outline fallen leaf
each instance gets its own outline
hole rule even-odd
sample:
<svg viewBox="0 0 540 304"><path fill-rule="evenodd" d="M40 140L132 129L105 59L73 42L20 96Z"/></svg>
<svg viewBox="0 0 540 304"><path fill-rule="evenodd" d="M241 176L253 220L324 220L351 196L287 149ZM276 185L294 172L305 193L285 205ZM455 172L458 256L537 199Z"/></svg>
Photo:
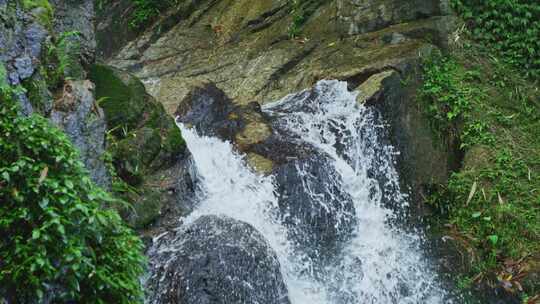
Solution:
<svg viewBox="0 0 540 304"><path fill-rule="evenodd" d="M473 184L467 200L465 205L468 205L472 199L476 191L477 187L477 183L476 180Z"/></svg>
<svg viewBox="0 0 540 304"><path fill-rule="evenodd" d="M38 184L41 185L46 178L48 174L48 170L49 170L47 166L45 166L41 172L40 177L38 181Z"/></svg>
<svg viewBox="0 0 540 304"><path fill-rule="evenodd" d="M502 206L504 203L504 202L500 194L498 193L497 192L499 202Z"/></svg>

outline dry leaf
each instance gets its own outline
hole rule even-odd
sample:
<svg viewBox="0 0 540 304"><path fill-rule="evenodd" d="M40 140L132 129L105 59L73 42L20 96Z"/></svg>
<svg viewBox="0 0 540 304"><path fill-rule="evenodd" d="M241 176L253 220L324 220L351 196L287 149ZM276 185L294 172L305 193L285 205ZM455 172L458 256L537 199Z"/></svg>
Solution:
<svg viewBox="0 0 540 304"><path fill-rule="evenodd" d="M472 199L476 191L477 187L477 183L476 180L473 184L467 200L465 205L468 205Z"/></svg>
<svg viewBox="0 0 540 304"><path fill-rule="evenodd" d="M40 177L38 181L38 185L39 184L41 185L46 178L48 174L48 170L49 170L47 166L45 166L43 170L41 172Z"/></svg>

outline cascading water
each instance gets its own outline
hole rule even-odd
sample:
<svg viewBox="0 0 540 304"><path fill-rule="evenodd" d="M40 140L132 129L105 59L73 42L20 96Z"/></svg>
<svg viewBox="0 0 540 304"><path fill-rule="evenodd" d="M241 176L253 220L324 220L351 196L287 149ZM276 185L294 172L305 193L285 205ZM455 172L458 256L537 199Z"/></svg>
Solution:
<svg viewBox="0 0 540 304"><path fill-rule="evenodd" d="M199 185L196 209L183 222L188 224L205 215L224 215L250 224L264 236L277 255L292 304L317 303L339 304L352 303L451 303L450 297L439 282L437 276L421 250L422 234L418 231L410 232L398 226L400 211L406 209L406 197L400 192L398 177L394 164L394 151L379 135L384 127L374 110L356 103L356 93L348 91L346 83L337 81L320 81L313 90L290 95L279 101L264 106L263 110L271 119L274 130L287 134L290 141L312 147L319 162L290 162L295 178L284 178L278 173L264 177L249 169L243 157L236 152L231 144L213 137L201 136L193 129L180 125L189 149L193 155ZM283 194L281 183L296 181L296 191L305 194L302 206L307 206L311 210L302 210L308 217L295 217L290 208L284 208L291 193ZM337 239L335 247L315 242L324 242L329 239L313 237L314 230L304 230L313 222L311 216L318 212L324 215L323 222L330 216L335 218L324 231L331 230L330 237ZM161 244L151 249L151 260L162 264L153 256L177 250L175 246ZM151 274L159 278L160 272Z"/></svg>

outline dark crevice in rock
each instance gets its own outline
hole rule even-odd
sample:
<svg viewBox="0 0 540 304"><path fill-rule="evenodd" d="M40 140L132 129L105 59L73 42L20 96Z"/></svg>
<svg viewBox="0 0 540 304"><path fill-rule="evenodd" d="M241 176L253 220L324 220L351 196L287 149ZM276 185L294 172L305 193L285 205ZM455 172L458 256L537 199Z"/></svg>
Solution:
<svg viewBox="0 0 540 304"><path fill-rule="evenodd" d="M189 23L189 27L193 27L196 23L200 21L204 15L214 7L220 0L213 0L204 8L202 10L195 12L195 16L193 18Z"/></svg>
<svg viewBox="0 0 540 304"><path fill-rule="evenodd" d="M286 4L277 7L271 10L264 13L256 19L250 20L245 27L245 28L250 30L251 33L255 33L267 28L272 25L275 21L280 19L287 15L288 11L284 9L289 6Z"/></svg>
<svg viewBox="0 0 540 304"><path fill-rule="evenodd" d="M353 90L357 88L359 85L363 83L372 76L379 73L390 70L393 70L399 73L400 72L396 69L392 67L385 67L381 68L369 68L365 70L362 70L361 72L351 76L344 79L342 80L347 82L349 90Z"/></svg>

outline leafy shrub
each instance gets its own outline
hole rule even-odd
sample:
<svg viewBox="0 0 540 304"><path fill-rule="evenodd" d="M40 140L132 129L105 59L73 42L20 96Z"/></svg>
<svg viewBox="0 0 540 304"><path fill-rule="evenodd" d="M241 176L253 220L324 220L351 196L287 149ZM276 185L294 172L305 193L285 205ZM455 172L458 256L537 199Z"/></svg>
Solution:
<svg viewBox="0 0 540 304"><path fill-rule="evenodd" d="M139 278L143 271L144 259L142 252L142 242L125 226L116 212L102 209L102 205L113 200L108 194L93 184L78 158L78 154L64 134L50 124L45 118L38 116L23 117L17 115L17 104L11 97L11 89L4 83L0 88L0 171L0 294L4 293L8 300L19 303L33 303L45 296L55 303L74 301L78 303L132 303L141 302L142 294Z"/></svg>
<svg viewBox="0 0 540 304"><path fill-rule="evenodd" d="M524 72L529 76L540 77L540 34L540 2L535 0L452 0L456 9L471 26L474 38L486 42L497 50L511 64L524 68Z"/></svg>

